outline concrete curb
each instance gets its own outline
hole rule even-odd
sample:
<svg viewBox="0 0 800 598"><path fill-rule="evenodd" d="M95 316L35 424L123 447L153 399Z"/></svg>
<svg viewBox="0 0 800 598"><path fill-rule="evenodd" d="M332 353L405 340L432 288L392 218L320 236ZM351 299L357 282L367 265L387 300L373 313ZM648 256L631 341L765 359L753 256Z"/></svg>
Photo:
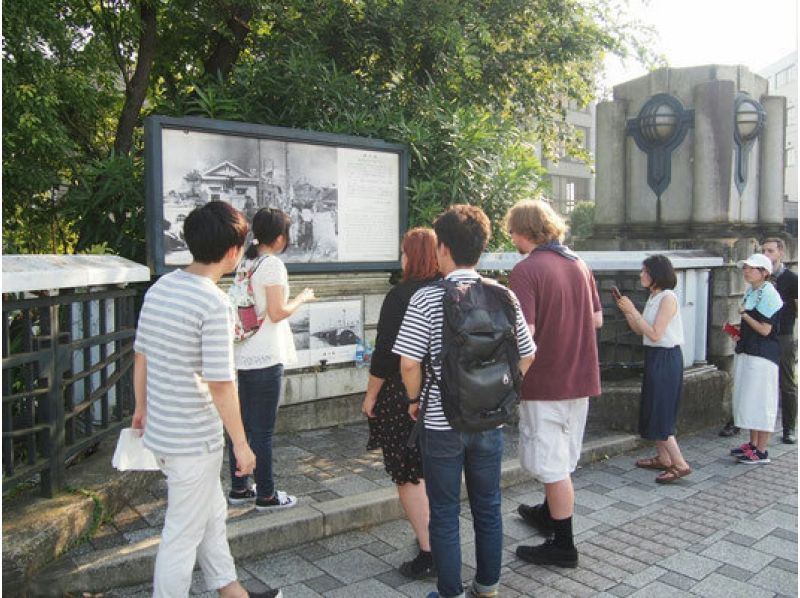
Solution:
<svg viewBox="0 0 800 598"><path fill-rule="evenodd" d="M236 559L249 558L291 548L298 545L333 535L382 523L403 517L403 513L394 488L384 488L357 495L294 508L240 521L230 520L228 526L228 535L232 553ZM38 596L62 596L65 592L105 591L116 588L151 582L159 538L155 537L124 547L94 552L81 557L63 558L44 571L30 586L31 593ZM580 463L587 464L637 448L642 441L636 436L626 434L609 436L584 443ZM531 479L514 458L502 462L501 486L506 487Z"/></svg>
<svg viewBox="0 0 800 598"><path fill-rule="evenodd" d="M3 591L15 595L23 594L26 583L37 571L57 558L84 535L92 532L93 528L103 516L116 513L133 497L145 492L161 474L157 472L118 472L111 467L111 459L116 443L115 437L104 440L92 458L77 464L68 471L68 484L77 491L65 493L51 499L24 496L16 499L20 503L3 510Z"/></svg>

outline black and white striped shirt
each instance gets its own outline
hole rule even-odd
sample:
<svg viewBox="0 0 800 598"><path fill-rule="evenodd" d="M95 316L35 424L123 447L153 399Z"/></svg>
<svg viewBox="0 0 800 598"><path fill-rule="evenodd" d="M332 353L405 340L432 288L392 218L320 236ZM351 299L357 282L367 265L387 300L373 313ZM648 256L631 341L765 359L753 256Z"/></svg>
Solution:
<svg viewBox="0 0 800 598"><path fill-rule="evenodd" d="M433 360L436 378L441 378L441 367L434 358L441 354L443 326L443 297L445 290L437 286L425 286L417 291L411 299L393 348L393 352L420 363L426 355L430 355ZM440 398L440 391L437 382L431 379L429 371L423 371L422 397L427 403L424 424L427 429L436 430L452 430L444 414ZM515 303L516 319L516 331L520 356L524 358L534 354L535 346L514 293L508 290ZM480 275L473 269L462 269L451 272L445 279L458 282L473 282L480 279Z"/></svg>
<svg viewBox="0 0 800 598"><path fill-rule="evenodd" d="M202 455L223 448L223 424L209 391L207 381L235 381L233 350L233 312L226 295L207 277L177 270L163 276L147 291L138 323L134 350L146 356L147 415L143 443L155 453L172 456Z"/></svg>

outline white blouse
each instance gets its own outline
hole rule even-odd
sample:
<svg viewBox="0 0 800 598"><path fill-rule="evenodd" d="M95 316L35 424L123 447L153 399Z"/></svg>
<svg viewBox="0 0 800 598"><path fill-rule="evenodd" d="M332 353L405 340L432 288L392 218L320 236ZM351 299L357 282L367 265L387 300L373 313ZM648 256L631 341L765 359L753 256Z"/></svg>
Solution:
<svg viewBox="0 0 800 598"><path fill-rule="evenodd" d="M267 303L266 286L283 285L284 301L288 301L289 295L288 273L284 264L277 256L270 255L262 261L252 278L253 290L258 318L263 320L259 330L253 335L240 343L235 343L235 361L237 369L247 370L265 368L280 364L285 365L295 363L297 358L292 334L287 317L277 323L272 322L267 314Z"/></svg>
<svg viewBox="0 0 800 598"><path fill-rule="evenodd" d="M684 344L684 334L681 315L680 302L676 294L671 290L663 290L654 295L649 297L642 314L645 321L653 327L662 299L669 295L675 298L677 309L675 314L668 324L664 333L659 341L653 341L645 335L643 335L643 345L648 346L670 348Z"/></svg>

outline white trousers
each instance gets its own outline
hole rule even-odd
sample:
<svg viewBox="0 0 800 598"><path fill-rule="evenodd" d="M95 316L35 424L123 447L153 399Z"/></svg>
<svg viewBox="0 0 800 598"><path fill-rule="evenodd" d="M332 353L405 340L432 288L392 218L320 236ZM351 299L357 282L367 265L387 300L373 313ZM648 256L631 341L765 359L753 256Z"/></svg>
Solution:
<svg viewBox="0 0 800 598"><path fill-rule="evenodd" d="M220 478L223 453L221 448L215 452L199 456L184 456L178 457L157 455L158 463L167 478L168 494L166 515L160 545L156 559L154 578L154 598L185 598L189 594L195 562L199 562L209 591L217 590L229 584L238 578L227 540L226 529L227 506Z"/></svg>
<svg viewBox="0 0 800 598"><path fill-rule="evenodd" d="M519 430L520 436L519 458L522 468L545 484L555 483L567 479L576 468L581 452L583 436L588 412L588 397L574 399L547 401L521 401Z"/></svg>

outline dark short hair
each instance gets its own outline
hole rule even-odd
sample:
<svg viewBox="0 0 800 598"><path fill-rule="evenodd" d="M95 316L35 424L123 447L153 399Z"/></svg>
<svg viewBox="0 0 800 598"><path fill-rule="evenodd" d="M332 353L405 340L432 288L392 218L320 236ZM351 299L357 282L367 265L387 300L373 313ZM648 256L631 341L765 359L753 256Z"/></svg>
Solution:
<svg viewBox="0 0 800 598"><path fill-rule="evenodd" d="M457 204L451 206L434 221L434 228L437 238L437 243L447 246L456 265L461 266L474 266L479 260L491 236L491 225L489 219L480 207L465 204Z"/></svg>
<svg viewBox="0 0 800 598"><path fill-rule="evenodd" d="M253 218L253 234L258 243L268 245L272 244L279 236L283 235L286 240L286 249L290 242L290 233L291 219L288 214L282 210L277 208L262 208L257 212ZM253 260L258 254L257 247L254 245L247 248L246 257Z"/></svg>
<svg viewBox="0 0 800 598"><path fill-rule="evenodd" d="M210 201L204 205L193 209L186 218L183 225L184 239L195 261L206 264L210 264L220 262L231 247L241 248L244 244L249 230L249 226L247 220L243 214L229 204L221 201Z"/></svg>
<svg viewBox="0 0 800 598"><path fill-rule="evenodd" d="M666 256L660 254L648 257L643 262L643 266L647 271L652 281L652 285L660 290L674 289L677 284L677 277L671 262Z"/></svg>

